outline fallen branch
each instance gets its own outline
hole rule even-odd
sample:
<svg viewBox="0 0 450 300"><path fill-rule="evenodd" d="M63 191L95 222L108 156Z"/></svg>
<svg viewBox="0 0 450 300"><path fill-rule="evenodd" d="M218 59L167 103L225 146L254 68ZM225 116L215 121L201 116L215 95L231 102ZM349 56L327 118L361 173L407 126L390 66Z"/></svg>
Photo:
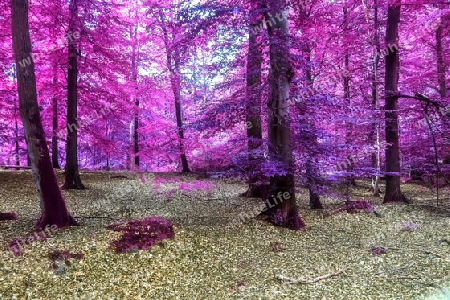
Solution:
<svg viewBox="0 0 450 300"><path fill-rule="evenodd" d="M377 277L378 278L384 278L390 280L407 279L421 279L420 277L414 276L402 275L392 276L382 275Z"/></svg>
<svg viewBox="0 0 450 300"><path fill-rule="evenodd" d="M408 248L402 248L390 247L386 247L387 249L394 250L404 250L417 251L422 252L426 254L430 254L435 256L437 257L441 257L440 255L433 252L429 250L420 249Z"/></svg>
<svg viewBox="0 0 450 300"><path fill-rule="evenodd" d="M290 278L280 274L276 274L275 277L280 280L285 281L292 284L313 284L319 281L329 278L333 276L336 276L343 272L343 270L338 270L338 271L320 276L311 280L299 279Z"/></svg>

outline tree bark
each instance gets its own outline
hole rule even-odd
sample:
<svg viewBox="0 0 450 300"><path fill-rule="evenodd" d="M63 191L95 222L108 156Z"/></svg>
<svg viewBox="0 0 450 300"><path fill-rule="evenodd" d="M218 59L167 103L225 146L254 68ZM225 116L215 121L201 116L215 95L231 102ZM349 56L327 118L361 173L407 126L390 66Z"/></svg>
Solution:
<svg viewBox="0 0 450 300"><path fill-rule="evenodd" d="M68 93L67 116L67 125L68 129L67 133L66 150L65 182L62 189L85 189L85 187L81 181L78 164L78 146L77 148L78 136L77 109L77 94L78 88L77 84L78 76L77 55L78 57L76 40L72 39L69 39L68 52L69 59L68 80ZM70 0L70 7L69 32L72 33L76 32L77 27L78 5L77 0Z"/></svg>
<svg viewBox="0 0 450 300"><path fill-rule="evenodd" d="M184 139L184 132L182 116L181 101L181 84L180 61L181 57L180 56L179 50L175 48L173 51L173 60L172 58L169 60L174 62L174 66L168 65L171 73L171 83L175 101L175 108L177 127L177 131L179 140L179 144L180 158L182 165L182 172L190 172L187 159L185 152Z"/></svg>
<svg viewBox="0 0 450 300"><path fill-rule="evenodd" d="M343 76L343 82L344 98L346 101L347 108L350 110L351 106L350 89L350 76ZM352 159L352 155L348 152L347 158L350 163L347 167L347 173L349 174L347 180L347 184L349 185L356 186L355 176L353 175L354 165L355 162ZM346 124L346 143L349 148L350 152L354 150L351 149L352 141L352 132L353 128L352 124L349 120ZM346 7L343 8L344 18L344 33L348 32L348 12ZM345 51L346 53L344 58L344 62L345 74L348 74L349 66L349 56L347 48ZM349 189L349 186L346 188Z"/></svg>
<svg viewBox="0 0 450 300"><path fill-rule="evenodd" d="M139 100L136 95L134 101L135 106L134 123L134 165L137 171L139 169L140 161L140 157L138 156L139 148L139 132L138 134L139 126ZM137 34L138 24L135 24L134 31L132 30L133 41L132 56L132 72L133 82L135 85L135 90L137 93L138 87L138 74L136 54Z"/></svg>
<svg viewBox="0 0 450 300"><path fill-rule="evenodd" d="M262 180L261 167L261 163L263 158L261 154L262 139L261 116L261 78L262 54L261 44L258 39L261 35L259 24L263 21L262 6L261 0L250 0L249 26L249 39L247 60L246 93L246 122L248 145L249 179L249 185L248 189L243 195L247 197L263 197L261 183L256 183Z"/></svg>
<svg viewBox="0 0 450 300"><path fill-rule="evenodd" d="M292 230L299 230L306 225L299 216L295 198L294 176L293 175L294 166L291 145L290 122L289 107L288 102L290 86L290 82L293 76L293 71L290 64L289 49L289 29L287 16L288 12L285 1L269 0L269 9L270 13L266 13L266 19L270 20L272 16L276 16L277 20L268 26L268 30L270 41L270 62L269 85L270 86L268 107L269 109L268 127L269 137L269 155L271 160L280 162L286 167L286 175L277 175L271 177L270 184L271 198L266 200L271 204L275 204L275 208L270 208L268 212L270 220L275 225L286 227ZM290 197L283 197L283 201L279 204L275 198L279 195L286 195Z"/></svg>
<svg viewBox="0 0 450 300"><path fill-rule="evenodd" d="M68 211L57 182L56 176L53 170L47 145L44 131L41 120L37 98L35 73L34 70L34 62L32 61L30 65L23 67L17 69L17 74L18 90L20 106L20 113L24 128L25 136L32 170L40 200L40 205L42 214L35 227L36 230L42 230L48 225L55 225L59 228L78 224ZM11 12L13 47L16 66L31 54L32 51L29 33L28 14L28 0L11 0Z"/></svg>
<svg viewBox="0 0 450 300"><path fill-rule="evenodd" d="M20 166L20 162L19 143L19 139L18 120L18 113L19 115L18 108L17 97L15 97L14 100L14 108L15 128L15 162L16 166ZM17 72L15 68L14 69L14 81L16 84L17 80ZM8 163L9 165L9 160Z"/></svg>
<svg viewBox="0 0 450 300"><path fill-rule="evenodd" d="M440 97L443 99L446 97L447 91L445 77L445 73L446 67L444 61L442 43L442 38L443 22L441 22L436 30L436 46L437 64L438 80Z"/></svg>
<svg viewBox="0 0 450 300"><path fill-rule="evenodd" d="M308 135L305 139L306 143L311 143L311 148L308 147L308 155L306 165L306 173L308 188L309 189L310 207L312 209L323 209L323 205L320 201L317 182L319 179L319 173L316 162L315 154L320 150L318 149L319 145L317 139L317 131L314 117L315 113L311 110L310 113L313 117L309 118L306 117L308 130L309 131ZM308 90L313 90L312 66L311 65L311 46L308 40L306 43L306 70L305 68L307 87L308 85ZM307 113L309 104L304 111L304 113Z"/></svg>
<svg viewBox="0 0 450 300"><path fill-rule="evenodd" d="M58 130L58 110L57 87L58 82L57 75L57 63L54 63L53 68L53 86L52 109L52 127L53 131L52 140L52 164L53 168L60 169L60 167L58 159L58 138L57 134Z"/></svg>
<svg viewBox="0 0 450 300"><path fill-rule="evenodd" d="M374 52L372 76L371 81L372 89L371 93L372 97L373 119L371 127L371 131L369 135L369 142L375 146L376 152L371 154L371 158L372 168L376 169L379 173L381 168L380 137L380 126L376 117L380 107L378 87L378 70L380 58L379 54L380 52L380 43L378 31L379 26L378 17L378 4L376 0L374 2ZM379 197L380 193L379 183L380 181L380 176L374 175L376 176L372 176L372 190L373 196Z"/></svg>
<svg viewBox="0 0 450 300"><path fill-rule="evenodd" d="M400 187L400 167L399 144L398 109L398 91L399 69L399 61L398 46L396 47L390 47L386 57L385 76L385 123L386 143L387 145L385 154L386 158L386 191L383 203L394 202L401 202L408 203L407 199L402 193ZM393 45L398 45L398 25L400 20L401 0L397 0L394 4L389 4L388 9L388 15L386 33L386 46Z"/></svg>

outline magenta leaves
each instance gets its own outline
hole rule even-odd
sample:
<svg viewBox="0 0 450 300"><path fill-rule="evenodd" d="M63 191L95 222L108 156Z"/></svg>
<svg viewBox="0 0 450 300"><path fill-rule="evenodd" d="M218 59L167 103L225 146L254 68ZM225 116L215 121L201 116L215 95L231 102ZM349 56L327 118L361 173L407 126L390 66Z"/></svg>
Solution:
<svg viewBox="0 0 450 300"><path fill-rule="evenodd" d="M165 239L173 239L175 236L172 223L164 218L153 216L155 217L148 217L141 220L132 220L110 225L106 228L115 231L122 232L121 238L112 242L111 245L117 252L122 253L139 250L147 250Z"/></svg>

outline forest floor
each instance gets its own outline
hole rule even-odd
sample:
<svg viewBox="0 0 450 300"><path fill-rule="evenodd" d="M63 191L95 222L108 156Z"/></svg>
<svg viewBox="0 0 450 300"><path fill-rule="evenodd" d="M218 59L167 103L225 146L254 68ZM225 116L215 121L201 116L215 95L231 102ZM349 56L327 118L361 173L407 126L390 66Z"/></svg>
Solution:
<svg viewBox="0 0 450 300"><path fill-rule="evenodd" d="M326 217L322 211L308 210L308 192L301 189L297 196L301 215L308 227L297 232L273 226L258 217L237 226L227 225L242 212L252 211L262 203L256 199L248 199L237 197L247 187L239 181L199 179L194 175L180 175L173 173L155 173L156 177L143 184L132 173L95 172L82 172L82 178L88 189L81 191L64 191L69 210L82 225L61 230L45 241L35 242L24 246L24 254L15 258L7 248L8 241L32 235L31 230L39 216L39 204L30 171L0 171L0 212L17 212L18 221L0 221L0 299L446 299L450 298L450 216L445 206L450 200L444 200L439 209L433 207L434 192L420 185L402 184L403 192L413 201L413 205L381 205L382 199L370 197L367 181L357 181L358 187L352 189L351 200L370 200L382 217L378 218L369 213L348 214L344 212ZM119 220L159 215L175 223L175 238L149 250L117 255L110 247L110 243L121 235L104 227ZM57 249L84 253L84 259L71 260L71 264L58 273L52 268L47 253ZM335 208L345 200L326 198L322 202L329 208ZM386 253L373 256L372 247L387 247ZM442 198L449 198L449 189L442 190ZM111 179L110 176L119 174L129 177ZM289 284L289 278L302 281ZM62 185L62 173L57 174ZM318 277L335 273L332 277Z"/></svg>

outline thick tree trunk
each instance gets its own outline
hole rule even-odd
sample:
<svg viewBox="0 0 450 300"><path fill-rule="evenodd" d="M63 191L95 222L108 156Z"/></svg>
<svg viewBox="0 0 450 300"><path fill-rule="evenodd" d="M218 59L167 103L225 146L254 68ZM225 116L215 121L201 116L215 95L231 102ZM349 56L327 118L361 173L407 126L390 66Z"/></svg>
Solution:
<svg viewBox="0 0 450 300"><path fill-rule="evenodd" d="M386 44L390 49L386 57L385 80L385 120L386 144L388 145L386 149L386 191L384 199L384 203L393 202L403 202L408 203L407 199L402 193L400 187L400 173L399 138L398 115L398 96L395 95L398 93L399 67L399 60L398 47L389 47L389 45L398 45L398 26L400 19L401 0L393 4L389 4L388 9L388 15L386 33Z"/></svg>
<svg viewBox="0 0 450 300"><path fill-rule="evenodd" d="M68 129L67 133L66 152L65 181L62 189L85 189L85 187L81 181L78 164L78 149L77 145L78 137L77 108L77 93L78 89L77 82L78 77L77 54L78 56L76 40L69 39L68 52L69 58L68 81L68 93L67 116L67 125ZM69 32L72 33L76 32L77 26L78 5L76 0L70 0L70 7Z"/></svg>
<svg viewBox="0 0 450 300"><path fill-rule="evenodd" d="M285 165L286 171L286 175L277 175L271 177L270 184L271 197L267 200L272 204L276 206L268 211L271 222L276 225L286 227L293 230L299 230L306 225L299 216L295 198L295 192L293 171L294 167L291 145L290 124L289 106L288 102L290 86L290 82L293 76L293 71L290 65L289 48L289 29L287 15L288 13L285 1L269 0L269 7L270 13L265 14L268 21L271 16L276 16L278 21L273 22L268 27L268 31L270 39L270 64L269 83L270 87L268 108L269 110L268 127L269 137L269 153L271 161L280 161ZM283 195L281 204L274 199L279 195Z"/></svg>
<svg viewBox="0 0 450 300"><path fill-rule="evenodd" d="M258 39L261 33L259 25L263 20L262 7L261 0L252 0L250 3L250 13L249 40L247 60L247 69L246 110L246 123L248 143L249 179L249 188L243 195L247 197L263 197L261 184L256 183L262 180L261 167L261 163L263 158L258 150L262 145L261 110L261 77L262 55L261 43Z"/></svg>
<svg viewBox="0 0 450 300"><path fill-rule="evenodd" d="M52 164L53 168L60 169L60 167L58 159L58 138L57 134L58 128L58 110L57 87L58 82L57 75L57 63L54 63L53 68L53 86L52 109L52 127L53 131L52 140Z"/></svg>
<svg viewBox="0 0 450 300"><path fill-rule="evenodd" d="M59 227L63 227L73 225L78 225L74 218L69 214L57 182L56 176L53 170L42 124L37 100L36 83L34 68L34 62L27 66L17 69L18 90L20 106L20 113L24 128L25 136L34 178L40 199L40 203L42 214L36 225L36 230L42 230L48 225L55 225ZM16 66L31 54L31 43L29 34L28 15L28 0L11 0L11 12L13 44Z"/></svg>

